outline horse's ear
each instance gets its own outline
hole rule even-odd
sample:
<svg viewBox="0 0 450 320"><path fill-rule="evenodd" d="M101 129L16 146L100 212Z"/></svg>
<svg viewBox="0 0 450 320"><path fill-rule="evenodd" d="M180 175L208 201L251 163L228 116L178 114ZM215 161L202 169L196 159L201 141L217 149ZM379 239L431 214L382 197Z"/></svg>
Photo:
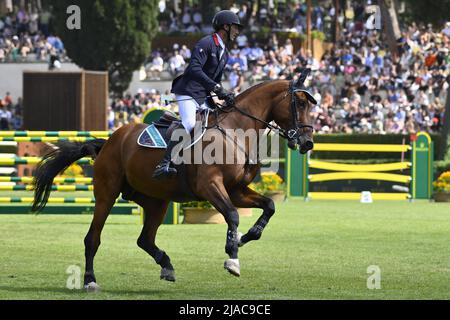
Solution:
<svg viewBox="0 0 450 320"><path fill-rule="evenodd" d="M297 88L300 88L304 86L304 83L309 74L310 74L311 70L310 68L305 68L300 71L300 74L299 78L295 84L296 89Z"/></svg>

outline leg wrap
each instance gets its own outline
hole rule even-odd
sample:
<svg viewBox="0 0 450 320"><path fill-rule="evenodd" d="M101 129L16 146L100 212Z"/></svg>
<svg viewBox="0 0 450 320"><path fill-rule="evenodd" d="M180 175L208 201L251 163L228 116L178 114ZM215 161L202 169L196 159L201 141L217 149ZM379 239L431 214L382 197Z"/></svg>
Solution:
<svg viewBox="0 0 450 320"><path fill-rule="evenodd" d="M228 230L227 234L227 238L226 242L225 251L228 255L232 256L237 255L238 245L238 235L237 231L234 231Z"/></svg>
<svg viewBox="0 0 450 320"><path fill-rule="evenodd" d="M164 251L160 250L155 250L155 251L151 253L151 254L154 259L156 263L156 264L160 265L163 259L166 254Z"/></svg>

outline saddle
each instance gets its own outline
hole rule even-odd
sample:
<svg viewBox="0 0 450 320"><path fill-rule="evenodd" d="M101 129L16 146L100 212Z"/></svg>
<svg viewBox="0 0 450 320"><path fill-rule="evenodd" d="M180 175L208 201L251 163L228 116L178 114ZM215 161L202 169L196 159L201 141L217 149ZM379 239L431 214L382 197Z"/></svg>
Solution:
<svg viewBox="0 0 450 320"><path fill-rule="evenodd" d="M151 148L166 148L173 132L179 126L181 121L175 113L166 110L159 119L146 127L139 136L137 143L141 146ZM197 126L200 122L201 128L207 128L210 109L201 109L196 115ZM201 138L206 130L201 130L197 127L191 135L191 137L195 143ZM200 131L200 135L195 137L194 138L193 134Z"/></svg>
<svg viewBox="0 0 450 320"><path fill-rule="evenodd" d="M175 113L173 113L169 111L165 111L158 121L157 119L157 121L153 123L157 127L170 127L170 125L174 122L179 122L180 120Z"/></svg>

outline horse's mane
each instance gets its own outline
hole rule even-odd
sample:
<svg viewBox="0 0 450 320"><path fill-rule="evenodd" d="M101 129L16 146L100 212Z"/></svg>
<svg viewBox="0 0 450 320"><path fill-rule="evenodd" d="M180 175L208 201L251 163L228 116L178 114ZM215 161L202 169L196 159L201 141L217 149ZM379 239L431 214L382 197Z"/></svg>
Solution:
<svg viewBox="0 0 450 320"><path fill-rule="evenodd" d="M270 83L272 83L276 81L281 81L279 80L267 80L269 81L265 81L251 87L247 89L236 97L236 101L240 101L244 99L250 94L261 87L261 86L266 85Z"/></svg>

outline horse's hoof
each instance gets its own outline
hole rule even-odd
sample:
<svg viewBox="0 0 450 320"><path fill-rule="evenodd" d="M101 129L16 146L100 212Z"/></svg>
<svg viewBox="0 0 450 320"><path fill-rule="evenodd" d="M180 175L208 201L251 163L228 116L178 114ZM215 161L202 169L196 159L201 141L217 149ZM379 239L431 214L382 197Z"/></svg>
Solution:
<svg viewBox="0 0 450 320"><path fill-rule="evenodd" d="M237 238L238 242L238 247L241 247L245 245L246 244L241 241L243 234L244 233L238 232Z"/></svg>
<svg viewBox="0 0 450 320"><path fill-rule="evenodd" d="M161 271L160 279L167 280L165 281L175 282L176 278L175 277L175 272L174 270L170 270L165 268L162 268Z"/></svg>
<svg viewBox="0 0 450 320"><path fill-rule="evenodd" d="M239 259L227 259L224 264L224 268L230 273L235 276L239 277L240 275L240 268Z"/></svg>
<svg viewBox="0 0 450 320"><path fill-rule="evenodd" d="M98 284L94 282L91 282L89 283L85 285L84 284L84 288L88 293L93 292L95 293L100 291L100 286Z"/></svg>

